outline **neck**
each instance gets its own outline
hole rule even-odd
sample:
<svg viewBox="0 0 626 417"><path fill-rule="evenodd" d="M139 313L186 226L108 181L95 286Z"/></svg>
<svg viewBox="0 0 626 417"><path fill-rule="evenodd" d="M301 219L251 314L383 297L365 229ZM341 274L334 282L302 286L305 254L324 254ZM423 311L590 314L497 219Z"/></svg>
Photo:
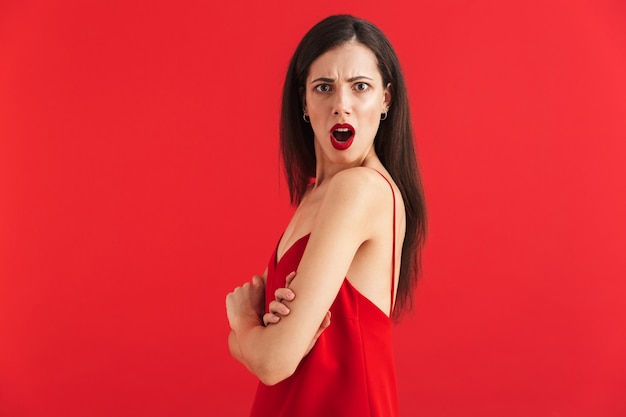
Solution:
<svg viewBox="0 0 626 417"><path fill-rule="evenodd" d="M316 148L316 159L317 163L316 168L316 178L315 187L317 187L329 180L336 174L346 169L362 166L372 167L380 169L382 165L372 146L367 154L362 157L350 162L333 162L325 159L320 150Z"/></svg>

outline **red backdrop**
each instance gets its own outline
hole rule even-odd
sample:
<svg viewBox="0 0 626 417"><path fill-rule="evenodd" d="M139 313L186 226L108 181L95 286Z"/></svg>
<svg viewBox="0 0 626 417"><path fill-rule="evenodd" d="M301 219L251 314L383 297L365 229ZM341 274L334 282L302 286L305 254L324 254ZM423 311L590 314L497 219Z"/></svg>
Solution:
<svg viewBox="0 0 626 417"><path fill-rule="evenodd" d="M278 164L277 125L282 81L290 55L307 28L330 13L349 12L372 20L386 32L397 50L407 76L430 215L430 227L415 311L395 328L401 407L405 416L626 416L626 256L626 6L620 0L440 1L260 2L90 2L66 1L4 1L0 6L0 416L244 416L249 408L256 380L227 355L224 295L232 288L262 270L291 212Z"/></svg>

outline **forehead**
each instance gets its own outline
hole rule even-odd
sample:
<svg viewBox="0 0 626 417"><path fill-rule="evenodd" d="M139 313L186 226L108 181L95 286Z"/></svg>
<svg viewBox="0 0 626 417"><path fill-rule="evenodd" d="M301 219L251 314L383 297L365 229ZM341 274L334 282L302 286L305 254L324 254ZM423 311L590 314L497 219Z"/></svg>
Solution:
<svg viewBox="0 0 626 417"><path fill-rule="evenodd" d="M350 41L328 51L321 55L311 64L308 79L314 79L319 77L342 78L348 78L361 75L373 78L380 78L376 56L370 48L356 41Z"/></svg>

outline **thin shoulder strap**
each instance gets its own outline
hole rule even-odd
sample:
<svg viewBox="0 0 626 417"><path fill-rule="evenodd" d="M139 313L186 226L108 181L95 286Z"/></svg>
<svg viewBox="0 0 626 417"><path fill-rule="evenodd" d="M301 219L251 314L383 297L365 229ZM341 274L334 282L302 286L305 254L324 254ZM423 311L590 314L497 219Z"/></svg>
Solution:
<svg viewBox="0 0 626 417"><path fill-rule="evenodd" d="M391 285L390 306L390 310L389 317L391 317L393 313L394 305L395 274L395 269L396 261L395 263L396 249L396 205L395 192L393 187L390 181L378 170L374 169L377 172L382 176L389 185L391 189L393 201L393 230L392 253L392 270Z"/></svg>

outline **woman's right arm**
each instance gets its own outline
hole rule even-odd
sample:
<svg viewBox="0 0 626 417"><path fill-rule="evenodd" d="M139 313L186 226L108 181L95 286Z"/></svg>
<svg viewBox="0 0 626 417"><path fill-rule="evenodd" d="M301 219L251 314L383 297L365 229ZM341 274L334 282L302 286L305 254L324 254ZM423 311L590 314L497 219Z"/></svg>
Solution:
<svg viewBox="0 0 626 417"><path fill-rule="evenodd" d="M286 317L290 312L289 308L284 303L285 300L291 301L295 298L295 294L289 287L296 274L295 270L286 277L286 287L275 290L275 299L269 303L269 312L264 315L262 320L265 326L269 326L278 323L282 317ZM310 343L306 351L305 356L308 354L315 345L318 339L323 332L331 323L331 312L328 310L319 328Z"/></svg>
<svg viewBox="0 0 626 417"><path fill-rule="evenodd" d="M297 270L298 278L293 281L292 288L296 296L294 300L285 303L290 310L289 316L284 317L275 325L264 327L260 321L263 311L257 317L249 310L259 308L255 296L257 288L249 285L236 289L226 297L227 314L231 327L235 332L244 362L249 365L249 369L267 385L272 385L290 376L295 370L308 349L338 292L359 247L387 225L386 216L380 216L381 211L392 209L386 206L387 201L379 198L384 189L388 189L388 184L373 170L359 167L342 171L334 176L325 196L305 250Z"/></svg>
<svg viewBox="0 0 626 417"><path fill-rule="evenodd" d="M285 300L294 300L295 294L292 290L288 288L296 274L293 272L286 277L286 287L277 289L275 293L275 299L270 302L270 311L263 316L263 323L267 326L277 323L281 317L287 316L290 312L288 308L282 301ZM231 328L228 338L228 343L231 356L250 370L250 368L246 363L241 351L235 332ZM324 318L318 330L312 340L306 353L307 355L315 344L322 332L330 325L331 314L329 310ZM267 274L267 269L262 277L265 284Z"/></svg>

